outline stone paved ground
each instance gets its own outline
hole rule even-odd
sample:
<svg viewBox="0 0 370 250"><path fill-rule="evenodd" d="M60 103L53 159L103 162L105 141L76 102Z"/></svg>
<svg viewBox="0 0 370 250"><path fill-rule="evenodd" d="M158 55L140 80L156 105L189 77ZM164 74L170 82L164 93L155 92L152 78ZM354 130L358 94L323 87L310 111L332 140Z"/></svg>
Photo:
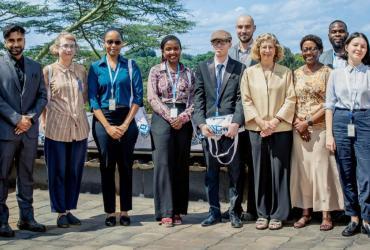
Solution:
<svg viewBox="0 0 370 250"><path fill-rule="evenodd" d="M254 229L254 224L246 224L240 229L232 229L229 223L222 223L203 229L199 224L206 214L208 207L206 202L189 202L189 214L184 219L184 225L168 228L161 227L153 219L153 199L137 197L133 198L134 209L131 214L132 225L128 227L117 226L112 228L105 227L101 195L81 194L79 202L79 208L75 213L82 221L82 226L74 227L67 229L60 229L55 226L56 215L50 213L48 191L34 190L34 203L36 219L40 222L46 224L48 229L46 233L35 233L16 230L16 238L10 239L0 238L0 249L12 250L17 249L37 250L50 249L72 249L81 250L100 249L104 250L127 249L206 249L219 250L250 249L323 249L327 250L334 249L370 249L370 239L364 235L358 235L348 238L341 237L340 233L344 227L343 225L337 226L330 232L319 232L319 223L314 223L303 229L297 230L288 225L279 231L258 231ZM8 203L11 213L10 223L14 230L17 219L17 206L14 192L8 197ZM227 205L222 204L224 209Z"/></svg>

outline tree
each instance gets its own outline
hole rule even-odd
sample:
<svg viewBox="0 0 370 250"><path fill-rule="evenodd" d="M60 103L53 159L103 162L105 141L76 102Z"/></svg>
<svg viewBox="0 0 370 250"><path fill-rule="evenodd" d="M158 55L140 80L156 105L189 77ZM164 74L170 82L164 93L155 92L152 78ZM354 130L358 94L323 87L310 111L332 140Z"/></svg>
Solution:
<svg viewBox="0 0 370 250"><path fill-rule="evenodd" d="M44 0L40 0L40 5L32 5L25 2L13 3L8 0L2 0L0 16L4 16L1 26L7 22L14 21L20 22L25 26L31 28L36 32L48 35L54 35L62 31L66 31L74 33L78 39L83 39L85 43L94 53L98 59L101 55L100 48L102 37L107 27L115 27L121 29L124 35L124 39L131 51L135 52L145 49L158 47L161 36L172 33L183 33L189 30L195 23L186 19L187 11L179 0L56 0L52 1ZM49 47L54 40L47 41L37 48L38 52L35 59L40 61L47 55ZM16 6L22 5L24 10L31 9L33 12L27 16L22 12L15 12Z"/></svg>

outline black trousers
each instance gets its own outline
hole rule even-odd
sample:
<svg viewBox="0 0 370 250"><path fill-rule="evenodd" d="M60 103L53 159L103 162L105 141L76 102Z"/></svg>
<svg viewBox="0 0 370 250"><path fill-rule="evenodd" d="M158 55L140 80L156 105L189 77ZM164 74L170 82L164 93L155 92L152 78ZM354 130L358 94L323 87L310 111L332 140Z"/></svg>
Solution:
<svg viewBox="0 0 370 250"><path fill-rule="evenodd" d="M206 191L210 208L210 213L217 217L221 217L219 198L219 170L222 165L210 154L209 149L208 140L203 138L202 143L207 169L205 180ZM230 203L229 212L231 213L240 214L242 191L242 178L241 178L244 168L240 159L240 153L238 148L235 156L232 161L228 166L229 184L229 197ZM219 148L221 152L225 152L230 146L234 141L224 136L218 141ZM226 156L222 160L225 162L230 160L230 156Z"/></svg>
<svg viewBox="0 0 370 250"><path fill-rule="evenodd" d="M260 136L259 132L249 131L252 149L252 154L254 170L256 205L258 217L273 219L285 220L288 218L291 206L290 203L290 181L289 183L290 175L291 147L292 147L292 131L274 133L270 136L263 138Z"/></svg>
<svg viewBox="0 0 370 250"><path fill-rule="evenodd" d="M255 216L257 215L256 208L255 199L254 176L253 164L252 155L251 143L248 130L239 133L239 150L242 163L242 167L244 167L242 171L242 185L241 189L244 190L245 185L247 185L247 206L246 211L251 214ZM244 173L244 168L248 169L247 170L247 174ZM241 200L243 200L243 191L241 194ZM243 209L240 205L240 213Z"/></svg>
<svg viewBox="0 0 370 250"><path fill-rule="evenodd" d="M153 112L152 119L151 129L152 147L153 151L152 155L154 163L154 177L153 175L155 215L157 219L165 217L171 217L177 214L187 214L189 194L189 162L192 132L192 126L190 121L184 124L180 130L173 129L167 121L157 114ZM179 112L183 111L179 108Z"/></svg>
<svg viewBox="0 0 370 250"><path fill-rule="evenodd" d="M15 140L7 141L9 140L0 140L0 223L7 223L9 216L9 210L6 204L6 202L8 195L8 191L9 179L11 171L11 167L15 164L17 174L16 181L16 196L19 208L21 220L30 220L34 218L33 207L32 205L33 201L33 169L37 151L37 138L29 138L27 135L23 134Z"/></svg>
<svg viewBox="0 0 370 250"><path fill-rule="evenodd" d="M116 209L115 175L116 165L118 165L120 190L120 211L128 211L132 209L132 176L133 154L135 145L138 135L138 129L134 120L130 124L128 129L121 139L115 140L109 136L100 122L94 117L92 125L93 136L99 152L100 163L101 181L104 206L105 213L114 213ZM119 108L114 111L110 111L105 109L102 110L106 118L111 125L121 125L129 112L129 108Z"/></svg>

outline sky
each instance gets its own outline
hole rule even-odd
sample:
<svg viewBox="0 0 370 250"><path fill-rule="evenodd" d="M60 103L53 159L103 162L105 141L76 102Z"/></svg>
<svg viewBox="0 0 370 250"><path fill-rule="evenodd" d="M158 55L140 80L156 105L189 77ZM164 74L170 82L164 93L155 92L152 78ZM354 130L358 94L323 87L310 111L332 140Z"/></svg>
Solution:
<svg viewBox="0 0 370 250"><path fill-rule="evenodd" d="M185 48L184 52L191 54L203 53L212 49L209 41L212 31L219 29L224 29L230 32L233 36L233 44L238 41L235 30L235 23L238 16L243 15L250 15L254 18L256 26L255 36L259 34L267 32L274 33L277 37L280 43L289 48L295 53L300 52L299 43L302 37L308 34L314 34L320 36L324 43L324 50L331 48L328 38L328 26L333 20L340 19L346 22L350 33L356 31L363 32L370 38L370 0L226 0L183 0L184 6L190 10L191 15L191 19L195 21L196 25L189 33L179 36Z"/></svg>
<svg viewBox="0 0 370 250"><path fill-rule="evenodd" d="M346 22L350 33L355 31L364 32L370 39L370 0L181 0L185 8L189 10L188 18L196 22L196 26L186 34L180 34L179 37L184 47L183 52L194 55L206 52L212 50L209 40L212 32L218 29L223 29L229 31L233 36L233 43L237 43L238 39L235 33L235 23L238 16L243 15L250 15L254 18L257 28L254 36L267 32L274 33L282 44L290 49L295 53L299 52L299 44L300 40L304 35L313 34L320 36L324 43L324 50L331 48L327 36L328 30L328 26L334 19L340 19ZM39 41L43 41L42 36L30 33L28 39L28 46L37 45ZM30 2L39 2L42 0L30 0Z"/></svg>

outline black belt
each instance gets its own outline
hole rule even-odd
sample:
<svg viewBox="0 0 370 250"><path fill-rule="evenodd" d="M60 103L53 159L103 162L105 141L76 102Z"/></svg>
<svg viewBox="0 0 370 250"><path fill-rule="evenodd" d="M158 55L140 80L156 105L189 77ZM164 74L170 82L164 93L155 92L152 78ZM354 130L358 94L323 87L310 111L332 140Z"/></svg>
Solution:
<svg viewBox="0 0 370 250"><path fill-rule="evenodd" d="M366 111L369 109L353 109L352 112L361 112ZM345 108L341 108L335 107L336 110L348 111L352 111L349 109Z"/></svg>

